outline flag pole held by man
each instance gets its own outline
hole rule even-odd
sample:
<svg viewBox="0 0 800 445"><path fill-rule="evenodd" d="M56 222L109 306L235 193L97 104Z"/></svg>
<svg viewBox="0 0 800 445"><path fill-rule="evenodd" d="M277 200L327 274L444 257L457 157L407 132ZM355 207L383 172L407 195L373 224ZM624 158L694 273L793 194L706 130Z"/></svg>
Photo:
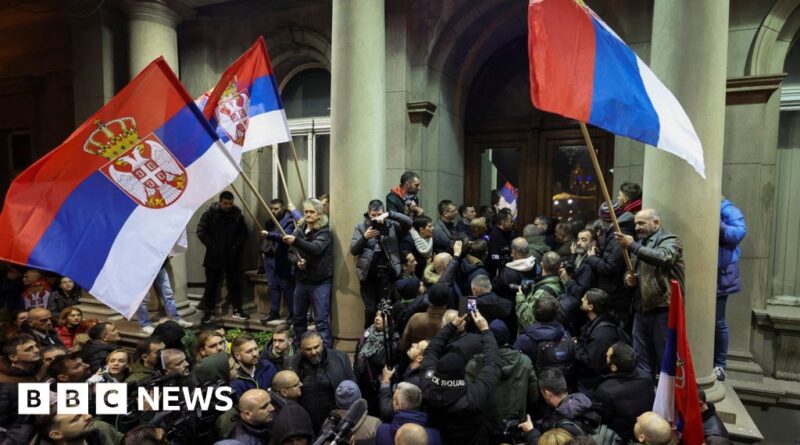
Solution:
<svg viewBox="0 0 800 445"><path fill-rule="evenodd" d="M72 278L92 295L128 318L132 317L168 255L196 210L236 178L238 170L214 131L164 60L160 58L150 64L101 109L81 125L60 145L19 175L10 186L0 218L0 259L58 273Z"/></svg>

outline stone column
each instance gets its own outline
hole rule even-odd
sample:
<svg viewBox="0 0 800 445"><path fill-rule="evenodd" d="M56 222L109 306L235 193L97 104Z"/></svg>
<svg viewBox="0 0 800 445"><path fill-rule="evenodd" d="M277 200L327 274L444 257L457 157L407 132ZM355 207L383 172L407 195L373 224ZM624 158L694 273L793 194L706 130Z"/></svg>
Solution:
<svg viewBox="0 0 800 445"><path fill-rule="evenodd" d="M713 352L716 296L716 274L719 225L719 212L724 134L729 1L657 0L654 9L651 66L654 72L674 94L687 112L703 144L707 180L703 179L683 160L664 151L648 147L645 154L643 189L645 206L658 209L665 229L678 235L683 243L686 268L686 322L697 380L706 390L709 401L715 401L724 398L724 387L716 382L713 371Z"/></svg>
<svg viewBox="0 0 800 445"><path fill-rule="evenodd" d="M163 56L174 72L179 76L178 51L178 43L176 27L180 20L180 16L163 1L158 0L146 1L138 1L130 0L126 4L129 20L129 38L130 46L129 59L131 78L135 76L157 57ZM185 317L195 313L195 309L189 305L187 294L186 256L183 254L172 257L168 264L168 268L177 309L181 317Z"/></svg>
<svg viewBox="0 0 800 445"><path fill-rule="evenodd" d="M335 154L331 159L331 221L334 238L334 268L332 328L337 347L352 349L363 328L363 309L353 256L348 253L353 228L361 218L369 201L386 193L385 181L386 149L385 34L384 1L356 2L348 0L333 0L332 35L331 152Z"/></svg>
<svg viewBox="0 0 800 445"><path fill-rule="evenodd" d="M129 19L130 63L131 78L135 77L142 69L159 56L163 56L175 73L179 75L178 52L178 44L176 27L180 20L180 16L163 1L157 0L131 0L126 3Z"/></svg>

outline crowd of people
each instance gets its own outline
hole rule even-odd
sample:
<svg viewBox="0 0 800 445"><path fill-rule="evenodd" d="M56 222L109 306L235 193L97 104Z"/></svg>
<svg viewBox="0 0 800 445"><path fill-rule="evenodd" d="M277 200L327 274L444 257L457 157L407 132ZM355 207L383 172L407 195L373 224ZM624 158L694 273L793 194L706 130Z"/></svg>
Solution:
<svg viewBox="0 0 800 445"><path fill-rule="evenodd" d="M601 206L596 221L557 220L543 215L524 225L508 209L440 201L435 220L420 206L421 176L409 170L383 200L371 200L352 234L349 251L354 261L364 304L364 331L352 356L334 348L329 319L332 295L333 243L328 218L328 199L307 199L299 210L276 198L269 203L276 220L267 220L259 242L273 310L260 321L273 327L270 341L260 348L256 338L245 333L231 340L215 318L220 311L219 288L224 278L233 317L248 320L241 297L242 250L249 234L242 214L227 191L202 216L196 232L205 247L206 288L199 309L204 312L198 332L176 314L165 267L155 283L168 315L155 327L148 320L145 301L139 321L144 336L133 351L120 347L120 333L112 322L85 319L78 305L82 291L71 279L5 264L0 289L3 306L3 344L0 359L0 444L216 444L226 445L331 443L335 434L350 431L345 441L357 444L620 444L629 442L662 445L681 442L672 425L652 410L655 385L666 340L671 282L682 286L685 272L680 237L664 228L657 209L642 209L639 185L623 183L613 207ZM172 386L199 388L231 387L233 406L227 411L132 409L125 415L18 415L18 383L49 382L53 402L57 384L116 382L149 389ZM714 363L718 379L724 379L727 333L724 314L728 296L738 291L738 244L745 235L744 215L724 198L721 207L717 333ZM722 421L700 390L706 444L731 443ZM285 320L279 315L282 299L290 314ZM634 269L627 269L624 254L628 253Z"/></svg>

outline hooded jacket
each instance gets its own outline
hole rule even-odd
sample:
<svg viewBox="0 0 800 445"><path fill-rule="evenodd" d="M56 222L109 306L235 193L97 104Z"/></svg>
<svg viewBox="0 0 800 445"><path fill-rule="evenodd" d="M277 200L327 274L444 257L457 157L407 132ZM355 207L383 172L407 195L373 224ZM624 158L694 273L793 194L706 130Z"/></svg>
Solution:
<svg viewBox="0 0 800 445"><path fill-rule="evenodd" d="M739 264L740 249L739 244L746 235L746 229L744 217L741 211L726 198L721 201L721 210L719 240L718 267L717 296L732 294L741 291Z"/></svg>
<svg viewBox="0 0 800 445"><path fill-rule="evenodd" d="M574 436L588 434L594 431L601 423L601 416L596 407L588 396L582 393L573 393L566 396L550 415L536 422L536 429L543 432L553 428L564 428ZM575 428L576 424L580 429Z"/></svg>
<svg viewBox="0 0 800 445"><path fill-rule="evenodd" d="M240 419L237 423L230 437L231 439L240 441L244 445L262 445L268 443L272 438L270 425L266 425L258 427L253 425L248 424Z"/></svg>
<svg viewBox="0 0 800 445"><path fill-rule="evenodd" d="M402 264L399 247L399 237L410 229L412 225L412 219L401 212L389 211L389 216L384 221L386 234L377 236L369 240L364 237L364 233L370 228L370 219L366 213L364 219L354 229L350 245L350 253L356 257L356 270L360 281L365 281L368 277L377 245L380 244L380 251L386 258L396 277L401 275Z"/></svg>
<svg viewBox="0 0 800 445"><path fill-rule="evenodd" d="M197 226L197 236L206 248L203 266L212 269L221 269L238 266L241 260L240 256L241 250L247 237L247 230L241 210L235 206L228 212L221 210L218 203L213 203L206 212L204 212Z"/></svg>
<svg viewBox="0 0 800 445"><path fill-rule="evenodd" d="M608 314L601 314L583 326L577 340L575 357L578 378L586 389L592 389L599 383L600 377L608 371L606 354L610 346L617 342L630 339L620 337L621 330Z"/></svg>
<svg viewBox="0 0 800 445"><path fill-rule="evenodd" d="M484 414L487 402L501 374L498 348L492 333L488 330L480 334L484 363L475 381L455 386L444 384L434 376L439 360L445 353L446 343L456 331L456 326L449 322L430 342L421 366L424 377L422 381L423 402L430 414L430 424L441 431L444 443L463 444L463 445L488 443L488 437Z"/></svg>
<svg viewBox="0 0 800 445"><path fill-rule="evenodd" d="M539 342L548 341L558 341L564 338L569 338L570 335L558 321L553 321L549 322L537 322L524 329L515 342L513 348L523 353L530 359L532 364L535 366L538 353L538 346Z"/></svg>
<svg viewBox="0 0 800 445"><path fill-rule="evenodd" d="M308 284L319 284L331 282L333 274L333 244L327 215L322 214L307 234L306 232L307 224L305 218L298 221L297 226L293 234L295 236L294 249L290 249L288 256L290 261L295 265L299 260L298 254L307 261L305 269L296 269L295 276L297 282Z"/></svg>
<svg viewBox="0 0 800 445"><path fill-rule="evenodd" d="M287 361L296 354L296 350L294 344L290 343L285 355L276 355L273 351L273 344L271 339L265 346L259 359L265 359L270 361L275 367L278 372L286 369Z"/></svg>
<svg viewBox="0 0 800 445"><path fill-rule="evenodd" d="M309 415L301 406L296 403L288 400L286 404L279 412L276 417L272 427L272 438L271 445L282 445L287 439L298 436L304 437L308 439L308 443L312 443L315 437L314 430Z"/></svg>
<svg viewBox="0 0 800 445"><path fill-rule="evenodd" d="M624 372L604 375L601 382L594 391L593 397L600 405L602 416L602 422L623 438L626 443L634 438L633 429L637 417L642 413L652 409L655 396L652 377L638 368L630 372Z"/></svg>
<svg viewBox="0 0 800 445"><path fill-rule="evenodd" d="M499 350L501 372L500 377L491 394L485 410L487 422L491 433L495 435L503 434L503 419L524 419L529 406L533 405L538 400L539 394L537 377L529 358L509 345L503 345ZM475 382L483 364L483 354L478 354L468 362L466 369L467 381Z"/></svg>
<svg viewBox="0 0 800 445"><path fill-rule="evenodd" d="M520 259L509 262L499 271L494 283L494 290L500 296L514 302L517 291L511 288L511 285L520 285L525 280L534 280L539 272L536 259L531 256L529 257Z"/></svg>
<svg viewBox="0 0 800 445"><path fill-rule="evenodd" d="M662 226L642 242L634 242L627 249L636 256L634 264L638 275L638 285L635 290L635 295L641 312L646 312L656 308L669 307L670 297L670 280L675 279L684 287L685 272L681 240L675 235L664 230Z"/></svg>
<svg viewBox="0 0 800 445"><path fill-rule="evenodd" d="M545 295L551 295L556 297L564 292L564 287L558 275L545 275L536 279L533 292L529 295L523 295L519 292L516 296L516 307L515 309L520 329L524 329L534 323L535 319L534 314L534 306L536 301Z"/></svg>
<svg viewBox="0 0 800 445"><path fill-rule="evenodd" d="M269 360L263 359L256 364L253 377L252 377L242 368L237 369L237 378L231 381L230 385L233 390L234 403L237 403L239 398L248 390L253 389L260 389L267 390L271 385L273 379L277 372L275 366Z"/></svg>
<svg viewBox="0 0 800 445"><path fill-rule="evenodd" d="M390 190L386 197L386 201L387 211L393 211L403 213L405 212L405 202L404 200L405 192L402 187L403 186L398 185ZM418 205L419 203L419 199L417 196L413 196L412 200Z"/></svg>
<svg viewBox="0 0 800 445"><path fill-rule="evenodd" d="M428 421L428 416L425 412L416 410L401 410L396 413L392 419L391 423L381 423L378 427L375 444L378 445L394 445L394 440L397 430L403 425L407 423L416 424L425 427L428 437L428 445L442 445L441 433L437 429L427 427Z"/></svg>

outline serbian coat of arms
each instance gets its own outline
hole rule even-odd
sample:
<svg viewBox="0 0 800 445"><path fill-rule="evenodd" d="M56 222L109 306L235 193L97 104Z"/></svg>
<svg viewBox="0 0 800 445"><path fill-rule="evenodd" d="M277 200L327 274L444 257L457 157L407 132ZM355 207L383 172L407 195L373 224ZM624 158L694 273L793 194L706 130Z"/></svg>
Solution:
<svg viewBox="0 0 800 445"><path fill-rule="evenodd" d="M90 136L84 144L84 151L88 153L106 158L110 161L99 170L139 205L154 209L167 207L181 196L187 185L187 174L185 169L158 137L152 133L142 138L138 136L135 119L131 117L122 117L106 122L94 121L98 127Z"/></svg>
<svg viewBox="0 0 800 445"><path fill-rule="evenodd" d="M249 111L250 98L246 89L240 90L238 84L237 77L234 76L221 95L215 113L219 125L233 142L237 145L243 146L245 141L245 137L249 122L248 109Z"/></svg>

